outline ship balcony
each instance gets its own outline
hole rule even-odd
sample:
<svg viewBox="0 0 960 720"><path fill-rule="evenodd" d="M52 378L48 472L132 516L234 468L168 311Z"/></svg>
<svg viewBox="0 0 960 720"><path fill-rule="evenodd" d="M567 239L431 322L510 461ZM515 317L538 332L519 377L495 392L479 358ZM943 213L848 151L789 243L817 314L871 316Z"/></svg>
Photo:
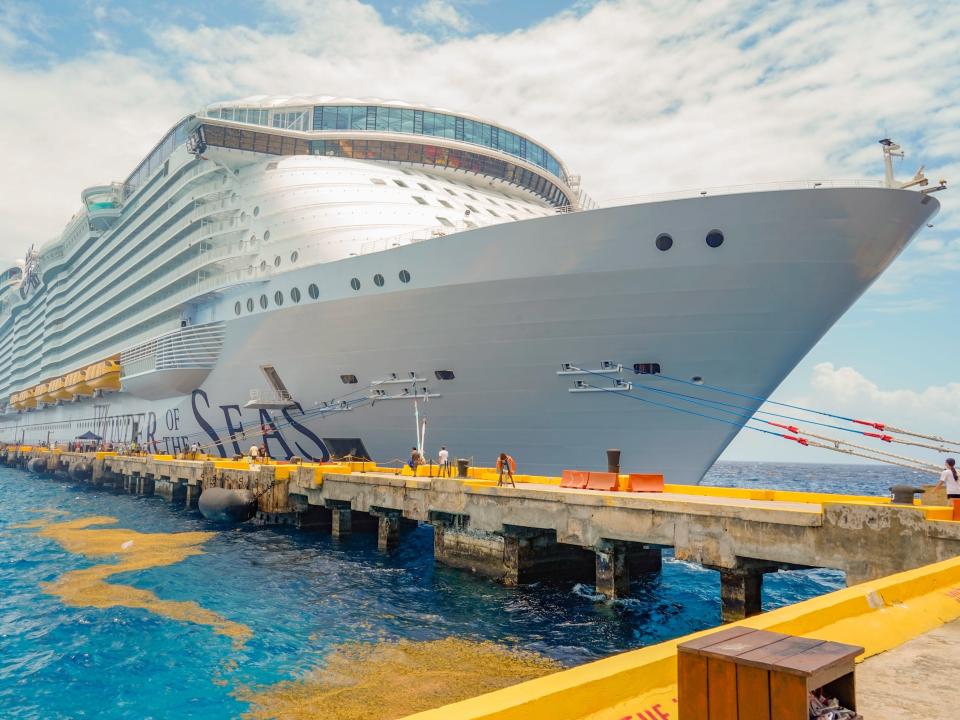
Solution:
<svg viewBox="0 0 960 720"><path fill-rule="evenodd" d="M152 339L122 352L120 361L122 370L121 381L123 390L131 395L148 400L166 399L185 395L200 386L218 362L223 345L224 333L223 321L201 325L185 327Z"/></svg>
<svg viewBox="0 0 960 720"><path fill-rule="evenodd" d="M251 268L216 273L199 279L181 290L175 290L167 294L157 297L155 305L148 311L140 312L129 318L122 316L113 319L106 325L92 332L88 329L75 331L65 340L60 342L48 352L50 367L59 369L60 365L69 362L74 358L82 355L99 341L122 342L125 334L131 332L139 326L172 310L186 306L230 288L263 282L263 278L254 276ZM78 347L71 341L83 337L83 347Z"/></svg>

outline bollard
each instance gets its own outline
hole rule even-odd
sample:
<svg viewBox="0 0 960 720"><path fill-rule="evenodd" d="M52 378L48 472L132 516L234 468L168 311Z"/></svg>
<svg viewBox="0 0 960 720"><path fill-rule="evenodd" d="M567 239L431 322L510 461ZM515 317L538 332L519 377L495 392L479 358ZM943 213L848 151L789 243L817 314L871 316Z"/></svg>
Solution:
<svg viewBox="0 0 960 720"><path fill-rule="evenodd" d="M609 449L606 451L607 459L607 472L619 474L620 468L620 461L621 451L618 449Z"/></svg>
<svg viewBox="0 0 960 720"><path fill-rule="evenodd" d="M468 476L469 459L465 458L459 458L457 461L457 469L459 478L467 478Z"/></svg>
<svg viewBox="0 0 960 720"><path fill-rule="evenodd" d="M892 494L892 502L895 504L901 504L914 505L914 496L924 492L922 488L918 488L913 486L903 484L899 484L890 487L889 489Z"/></svg>

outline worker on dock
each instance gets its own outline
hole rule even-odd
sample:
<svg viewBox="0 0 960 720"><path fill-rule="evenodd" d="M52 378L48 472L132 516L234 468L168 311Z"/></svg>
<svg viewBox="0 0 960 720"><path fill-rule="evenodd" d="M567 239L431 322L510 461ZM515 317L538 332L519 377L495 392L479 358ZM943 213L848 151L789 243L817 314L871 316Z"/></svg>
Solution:
<svg viewBox="0 0 960 720"><path fill-rule="evenodd" d="M444 445L441 448L438 454L439 474L442 477L450 477L450 471L449 452Z"/></svg>
<svg viewBox="0 0 960 720"><path fill-rule="evenodd" d="M411 450L411 456L408 464L415 475L418 467L423 464L423 458L419 451L417 447L413 446Z"/></svg>
<svg viewBox="0 0 960 720"><path fill-rule="evenodd" d="M956 466L956 462L954 458L947 458L945 462L945 468L941 473L937 488L942 487L946 489L947 498L952 502L953 509L952 516L953 521L960 520L960 480Z"/></svg>
<svg viewBox="0 0 960 720"><path fill-rule="evenodd" d="M504 475L506 474L511 486L515 487L514 476L516 469L516 463L513 457L501 451L496 465L499 476L497 485L500 486L504 484Z"/></svg>
<svg viewBox="0 0 960 720"><path fill-rule="evenodd" d="M258 460L260 451L258 445L251 445L249 450L249 454L251 462L255 462Z"/></svg>

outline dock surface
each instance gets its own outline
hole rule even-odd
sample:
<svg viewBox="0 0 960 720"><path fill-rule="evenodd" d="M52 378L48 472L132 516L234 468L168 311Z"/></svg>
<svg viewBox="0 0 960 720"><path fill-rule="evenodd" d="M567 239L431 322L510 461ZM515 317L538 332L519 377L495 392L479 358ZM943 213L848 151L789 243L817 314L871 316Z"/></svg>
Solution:
<svg viewBox="0 0 960 720"><path fill-rule="evenodd" d="M870 720L902 720L906 718L922 718L926 720L956 720L960 711L960 619L932 630L893 649L865 660L857 669L858 712Z"/></svg>

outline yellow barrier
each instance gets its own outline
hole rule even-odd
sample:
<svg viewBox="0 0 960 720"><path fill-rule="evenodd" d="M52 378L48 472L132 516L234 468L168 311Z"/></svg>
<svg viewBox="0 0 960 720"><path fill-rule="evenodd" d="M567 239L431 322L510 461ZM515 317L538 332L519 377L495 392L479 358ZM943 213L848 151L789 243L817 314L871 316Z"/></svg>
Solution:
<svg viewBox="0 0 960 720"><path fill-rule="evenodd" d="M713 629L615 656L447 706L409 716L406 720L615 720L637 717L676 717L676 645L717 629ZM737 625L864 646L864 659L897 646L921 634L960 617L960 558L956 558L855 586L740 621Z"/></svg>

